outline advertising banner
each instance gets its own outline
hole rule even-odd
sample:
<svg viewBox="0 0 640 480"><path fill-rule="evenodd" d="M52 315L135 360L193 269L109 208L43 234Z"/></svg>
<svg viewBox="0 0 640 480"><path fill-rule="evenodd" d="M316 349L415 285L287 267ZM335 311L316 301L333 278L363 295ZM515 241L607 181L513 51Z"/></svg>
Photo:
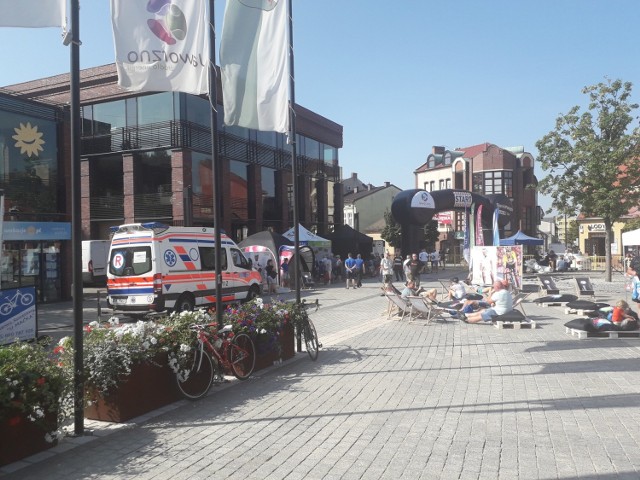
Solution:
<svg viewBox="0 0 640 480"><path fill-rule="evenodd" d="M17 340L30 340L37 337L37 327L36 294L35 287L22 287L15 289L9 289L0 291L0 345L11 343Z"/></svg>

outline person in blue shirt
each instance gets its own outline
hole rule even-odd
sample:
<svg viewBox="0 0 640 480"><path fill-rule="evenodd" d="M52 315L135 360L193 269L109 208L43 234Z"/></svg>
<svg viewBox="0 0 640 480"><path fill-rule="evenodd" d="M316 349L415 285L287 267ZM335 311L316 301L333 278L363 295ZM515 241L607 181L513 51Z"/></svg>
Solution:
<svg viewBox="0 0 640 480"><path fill-rule="evenodd" d="M354 289L356 288L356 262L353 258L351 253L348 253L348 257L344 262L346 281L346 288L349 289L351 283Z"/></svg>
<svg viewBox="0 0 640 480"><path fill-rule="evenodd" d="M362 287L362 278L364 274L364 261L359 253L358 255L357 253L357 257L355 260L356 268L355 273L356 271L356 287L358 288Z"/></svg>

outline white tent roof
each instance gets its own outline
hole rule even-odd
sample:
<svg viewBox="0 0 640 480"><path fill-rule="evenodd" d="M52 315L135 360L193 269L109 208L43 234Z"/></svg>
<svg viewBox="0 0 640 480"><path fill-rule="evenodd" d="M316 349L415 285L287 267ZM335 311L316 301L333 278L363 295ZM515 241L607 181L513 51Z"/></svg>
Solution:
<svg viewBox="0 0 640 480"><path fill-rule="evenodd" d="M624 246L635 246L640 245L640 229L626 232L622 232L622 242Z"/></svg>
<svg viewBox="0 0 640 480"><path fill-rule="evenodd" d="M331 247L331 241L319 236L312 232L308 230L303 226L299 224L299 240L301 244L307 244L311 246L327 247ZM283 233L283 236L293 241L295 234L294 227Z"/></svg>

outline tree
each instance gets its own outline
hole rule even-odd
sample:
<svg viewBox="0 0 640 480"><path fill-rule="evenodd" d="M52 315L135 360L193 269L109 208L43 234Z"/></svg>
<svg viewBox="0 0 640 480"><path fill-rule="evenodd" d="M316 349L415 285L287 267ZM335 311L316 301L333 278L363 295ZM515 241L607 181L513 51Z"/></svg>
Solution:
<svg viewBox="0 0 640 480"><path fill-rule="evenodd" d="M426 224L424 229L425 235L425 244L430 248L435 248L436 243L439 239L438 223L435 219Z"/></svg>
<svg viewBox="0 0 640 480"><path fill-rule="evenodd" d="M622 232L632 231L640 228L640 218L636 218L636 219L631 220L625 224L623 228L622 227Z"/></svg>
<svg viewBox="0 0 640 480"><path fill-rule="evenodd" d="M385 225L381 233L381 238L387 242L390 246L395 247L401 246L402 242L402 236L401 227L395 220L389 209L386 209L384 213Z"/></svg>
<svg viewBox="0 0 640 480"><path fill-rule="evenodd" d="M568 113L557 118L555 128L536 143L542 167L549 174L537 185L541 192L551 196L554 208L569 215L580 211L589 216L602 218L605 228L606 281L611 281L611 253L612 225L640 200L640 191L637 187L640 178L639 143L640 129L631 125L634 120L633 112L639 105L629 103L633 84L619 80L608 80L585 88L581 92L589 96L588 110L580 112L580 106L574 106Z"/></svg>

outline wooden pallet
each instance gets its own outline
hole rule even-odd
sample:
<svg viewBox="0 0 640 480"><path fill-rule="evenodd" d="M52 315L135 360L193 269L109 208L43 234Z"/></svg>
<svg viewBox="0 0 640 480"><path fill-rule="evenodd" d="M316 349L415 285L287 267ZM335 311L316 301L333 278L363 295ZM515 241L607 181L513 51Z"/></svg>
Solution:
<svg viewBox="0 0 640 480"><path fill-rule="evenodd" d="M567 303L565 302L548 302L540 303L536 302L538 306L545 307L558 306L562 306L563 303Z"/></svg>
<svg viewBox="0 0 640 480"><path fill-rule="evenodd" d="M513 322L503 321L496 321L493 326L498 329L536 329L536 321L521 321L523 322L517 321Z"/></svg>
<svg viewBox="0 0 640 480"><path fill-rule="evenodd" d="M594 311L595 310L575 309L570 308L566 307L564 313L567 314L576 314L580 316L587 316L587 312L589 313L593 313Z"/></svg>
<svg viewBox="0 0 640 480"><path fill-rule="evenodd" d="M578 338L578 339L593 338L640 338L640 331L611 331L589 332L565 327L565 333Z"/></svg>

